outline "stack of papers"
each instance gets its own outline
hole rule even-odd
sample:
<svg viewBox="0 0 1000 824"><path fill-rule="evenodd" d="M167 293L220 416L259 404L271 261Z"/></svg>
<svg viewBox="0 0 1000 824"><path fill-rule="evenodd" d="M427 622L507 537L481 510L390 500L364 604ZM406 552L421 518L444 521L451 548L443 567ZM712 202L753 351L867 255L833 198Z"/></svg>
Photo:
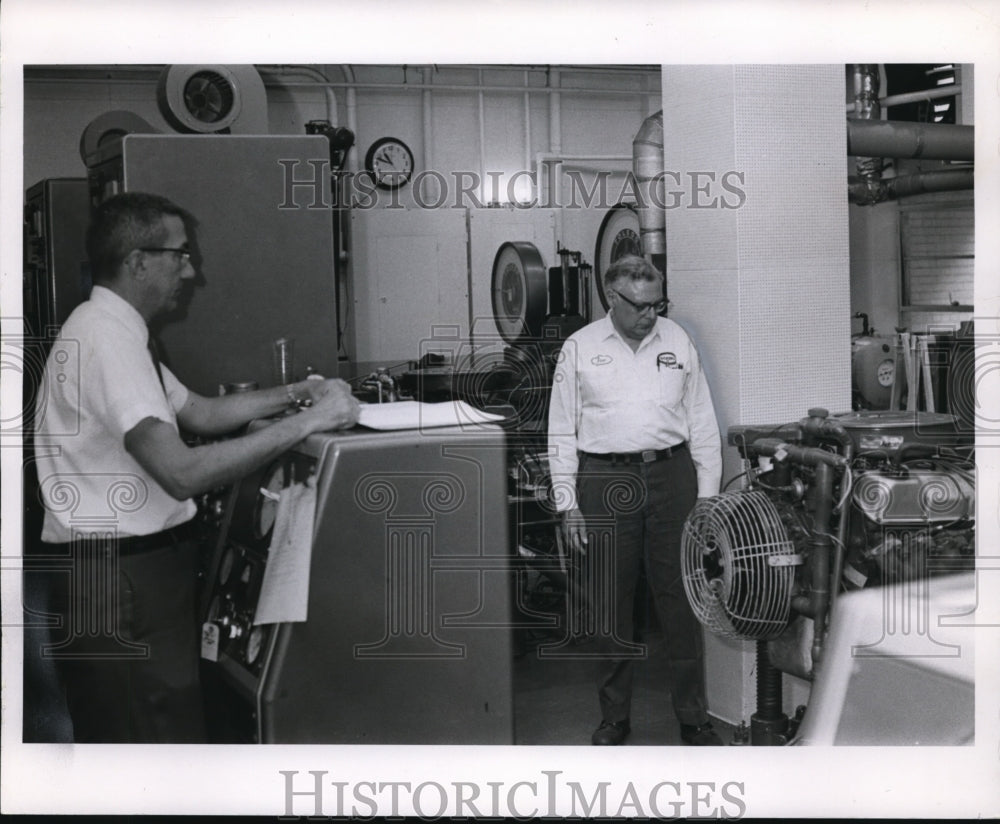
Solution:
<svg viewBox="0 0 1000 824"><path fill-rule="evenodd" d="M413 401L402 401L379 404L368 404L362 405L358 423L369 428L381 430L420 429L436 427L477 426L503 420L503 416L484 412L461 401L450 401L438 403L425 403Z"/></svg>

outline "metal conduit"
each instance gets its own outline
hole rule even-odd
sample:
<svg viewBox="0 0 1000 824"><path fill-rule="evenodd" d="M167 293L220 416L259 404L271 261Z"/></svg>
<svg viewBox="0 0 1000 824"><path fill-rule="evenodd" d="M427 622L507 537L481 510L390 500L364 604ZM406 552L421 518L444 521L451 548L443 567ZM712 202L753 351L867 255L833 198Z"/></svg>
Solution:
<svg viewBox="0 0 1000 824"><path fill-rule="evenodd" d="M974 160L974 126L943 124L926 124L896 121L851 120L847 121L848 155L865 156L970 161Z"/></svg>

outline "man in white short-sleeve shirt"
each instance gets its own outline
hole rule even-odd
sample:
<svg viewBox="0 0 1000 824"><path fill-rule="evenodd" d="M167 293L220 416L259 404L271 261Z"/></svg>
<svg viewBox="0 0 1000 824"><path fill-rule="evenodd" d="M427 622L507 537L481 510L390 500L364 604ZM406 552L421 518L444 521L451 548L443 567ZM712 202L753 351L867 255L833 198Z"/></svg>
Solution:
<svg viewBox="0 0 1000 824"><path fill-rule="evenodd" d="M342 380L305 381L258 391L210 398L191 393L159 360L149 338L148 323L179 306L185 287L195 276L190 238L195 222L192 215L163 197L130 192L107 199L95 209L86 239L94 286L90 299L74 309L53 345L39 389L35 417L35 444L40 492L46 508L41 536L50 557L64 560L64 572L53 576L53 607L64 617L55 652L63 674L76 742L200 742L205 736L198 668L199 649L195 607L197 548L189 527L196 512L193 496L233 482L314 432L350 426L357 421L358 405ZM251 420L280 414L308 399L312 406L247 435L190 446L181 438L180 429L205 438L230 433Z"/></svg>

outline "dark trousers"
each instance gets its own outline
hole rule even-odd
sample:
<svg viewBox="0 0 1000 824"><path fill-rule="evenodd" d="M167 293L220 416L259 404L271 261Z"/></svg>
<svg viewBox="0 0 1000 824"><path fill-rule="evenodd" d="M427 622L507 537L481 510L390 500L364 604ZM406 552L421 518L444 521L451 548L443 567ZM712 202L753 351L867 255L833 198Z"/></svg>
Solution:
<svg viewBox="0 0 1000 824"><path fill-rule="evenodd" d="M615 463L582 455L578 472L579 505L588 527L587 565L590 577L590 590L600 662L598 679L600 707L604 721L620 721L630 716L634 661L646 658L645 646L634 643L633 612L640 569L644 567L666 648L669 686L674 712L682 724L702 724L708 719L705 693L702 630L689 605L683 587L680 557L680 539L685 519L697 500L696 472L687 448L656 462Z"/></svg>
<svg viewBox="0 0 1000 824"><path fill-rule="evenodd" d="M66 550L65 571L53 575L53 606L62 619L62 627L52 632L56 642L51 651L62 672L76 743L200 743L206 740L203 701L199 678L199 633L195 601L198 545L187 540L133 553L110 542L53 546L50 551Z"/></svg>

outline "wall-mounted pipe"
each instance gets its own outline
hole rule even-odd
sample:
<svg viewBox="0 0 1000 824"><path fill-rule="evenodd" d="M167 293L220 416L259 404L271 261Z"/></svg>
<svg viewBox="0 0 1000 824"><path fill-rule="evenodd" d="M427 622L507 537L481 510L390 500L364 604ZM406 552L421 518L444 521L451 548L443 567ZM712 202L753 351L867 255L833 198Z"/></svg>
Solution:
<svg viewBox="0 0 1000 824"><path fill-rule="evenodd" d="M422 92L422 131L423 153L423 169L433 169L432 147L434 139L433 116L433 106L432 91L428 88ZM425 68L423 72L424 84L429 87L432 83L433 73L430 68Z"/></svg>
<svg viewBox="0 0 1000 824"><path fill-rule="evenodd" d="M877 64L856 64L854 70L855 118L860 120L877 121L881 119L881 109L878 97L880 81L879 68ZM864 157L859 155L856 159L857 173L863 182L870 187L875 185L880 180L883 168L883 158L879 156Z"/></svg>
<svg viewBox="0 0 1000 824"><path fill-rule="evenodd" d="M910 158L968 161L974 160L974 126L943 124L926 124L897 121L870 121L848 119L847 124L847 154L856 156Z"/></svg>
<svg viewBox="0 0 1000 824"><path fill-rule="evenodd" d="M355 78L352 67L344 63L341 68L347 83L346 95L347 127L356 137L358 134L356 91L354 84ZM347 153L347 169L353 173L359 171L358 154L356 142Z"/></svg>
<svg viewBox="0 0 1000 824"><path fill-rule="evenodd" d="M883 179L874 184L864 181L855 181L848 184L849 201L859 205L872 205L882 202L930 192L966 190L974 189L974 169L970 168L953 169L929 171L895 178Z"/></svg>

